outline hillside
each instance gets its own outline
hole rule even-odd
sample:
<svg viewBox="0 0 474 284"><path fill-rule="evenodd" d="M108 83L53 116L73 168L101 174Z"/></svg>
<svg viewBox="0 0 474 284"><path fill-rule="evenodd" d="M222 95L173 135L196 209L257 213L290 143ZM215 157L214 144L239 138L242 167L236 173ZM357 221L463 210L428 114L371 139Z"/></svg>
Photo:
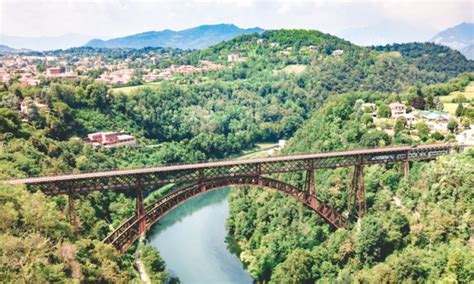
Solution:
<svg viewBox="0 0 474 284"><path fill-rule="evenodd" d="M261 282L280 283L346 282L353 283L453 282L466 283L472 281L472 270L474 266L472 246L472 220L470 213L473 196L470 192L474 181L474 154L471 150L470 154L448 156L431 163L413 163L410 167L410 174L406 182L400 175L399 165L365 166L365 186L367 193L368 214L358 223L347 229L333 230L311 211L293 199L283 194L255 188L233 191L230 197L230 214L227 224L231 235L241 248L240 258L247 265L249 273ZM334 96L298 130L289 143L284 153L316 152L404 143L409 143L408 130L393 138L371 124L358 106L365 102L375 103L380 106L391 101L391 96L359 93ZM341 211L347 213L348 194L351 184L352 169L348 168L316 170L316 189L319 198ZM304 176L297 174L283 174L276 178L295 184L302 184Z"/></svg>
<svg viewBox="0 0 474 284"><path fill-rule="evenodd" d="M119 48L133 48L156 47L168 47L186 49L199 49L207 47L222 41L227 40L239 35L244 34L259 33L263 31L261 28L242 29L232 24L221 24L217 25L204 25L180 31L165 30L161 31L152 31L104 41L99 39L95 39L88 42L85 46L96 47Z"/></svg>
<svg viewBox="0 0 474 284"><path fill-rule="evenodd" d="M418 69L430 72L444 72L451 75L455 75L464 72L472 72L474 69L474 61L468 60L458 51L445 46L443 46L431 43L408 43L404 44L397 44L373 47L375 50L389 52L398 52L410 63L415 65Z"/></svg>
<svg viewBox="0 0 474 284"><path fill-rule="evenodd" d="M433 37L430 41L439 44L447 46L459 51L465 55L469 59L474 60L473 48L474 42L474 23L462 23L453 27L452 27L440 32Z"/></svg>

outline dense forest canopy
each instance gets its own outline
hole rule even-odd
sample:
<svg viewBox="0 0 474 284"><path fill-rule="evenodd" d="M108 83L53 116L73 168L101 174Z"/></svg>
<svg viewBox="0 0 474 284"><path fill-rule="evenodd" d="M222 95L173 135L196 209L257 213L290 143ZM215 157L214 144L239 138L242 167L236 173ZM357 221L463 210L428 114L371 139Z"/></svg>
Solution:
<svg viewBox="0 0 474 284"><path fill-rule="evenodd" d="M16 82L0 86L0 175L1 179L92 170L144 166L228 157L253 147L255 143L292 138L287 152L302 152L414 142L412 135L403 130L394 138L376 129L352 108L357 100L372 102L382 107L399 99L414 103L422 101L425 109L436 109L435 97L464 88L472 79L472 74L458 75L473 71L472 62L443 49L450 63L439 64L439 49L423 45L397 47L399 54L391 50L359 47L336 37L316 31L294 30L280 30L251 35L244 35L200 51L184 51L169 49L152 49L166 55L155 67L183 64L199 65L201 60L209 60L226 65L222 69L178 76L155 87L142 87L130 93L113 92L110 86L89 79L69 80L43 80L38 87L26 87ZM470 251L465 249L470 230L470 216L465 216L472 197L468 190L472 185L472 155L449 157L436 163L415 165L409 183L400 182L395 168L368 168L368 200L371 214L353 231L333 231L313 214L285 197L256 190L241 191L231 197L231 215L227 225L244 250L241 256L253 278L278 282L299 282L307 280L344 278L356 272L358 279L376 280L373 272L382 271L390 280L413 279L434 280L437 276L464 282L472 269ZM8 282L20 278L28 282L45 282L77 280L88 282L126 282L138 278L132 267L132 253L120 257L112 248L100 242L119 223L133 214L134 204L131 193L93 193L75 200L81 226L79 234L75 235L66 217L67 201L65 197L48 198L39 193L31 193L22 188L2 187L0 194L2 216L0 222L0 278ZM348 169L317 173L323 198L338 209L345 210ZM139 146L110 149L96 148L81 141L87 133L104 130L123 130L138 137ZM101 54L115 60L138 58L152 50L114 50L81 48L54 52L74 56ZM166 278L165 267L158 254L148 247L144 249L146 264L156 281ZM27 115L19 115L20 102L26 101L43 103L48 108L39 108L33 103ZM463 197L450 199L443 210L436 208L437 196L452 194ZM402 271L391 269L409 259L417 263L409 267ZM403 202L404 207L394 207L390 200L395 193ZM227 62L228 54L238 54L246 60L238 62ZM424 137L422 141L449 140L453 137ZM434 268L426 266L424 260L436 257ZM296 183L301 182L301 176L284 177ZM435 177L452 180L453 184L440 183ZM413 210L423 215L417 219L411 214ZM259 203L262 198L268 200L265 206ZM308 268L298 272L298 267Z"/></svg>
<svg viewBox="0 0 474 284"><path fill-rule="evenodd" d="M319 281L356 281L366 283L397 283L407 281L451 281L465 283L472 281L472 271L474 267L472 244L472 205L474 197L471 190L474 186L474 152L450 156L428 163L412 163L408 180L402 179L398 165L378 165L365 168L365 185L367 192L368 214L350 229L333 230L312 212L293 199L280 193L275 193L252 188L232 192L230 199L230 217L227 222L227 227L242 249L240 257L247 264L250 274L257 279L277 283L297 283ZM391 96L367 94L348 94L332 97L292 138L286 152L314 152L406 142L410 139L407 133L401 133L393 139L384 132L364 123L354 106L358 100L381 103ZM316 172L316 188L318 197L340 211L347 212L348 197L351 181L351 169L343 168L332 170L320 170ZM294 174L277 177L294 184L303 184L303 176Z"/></svg>

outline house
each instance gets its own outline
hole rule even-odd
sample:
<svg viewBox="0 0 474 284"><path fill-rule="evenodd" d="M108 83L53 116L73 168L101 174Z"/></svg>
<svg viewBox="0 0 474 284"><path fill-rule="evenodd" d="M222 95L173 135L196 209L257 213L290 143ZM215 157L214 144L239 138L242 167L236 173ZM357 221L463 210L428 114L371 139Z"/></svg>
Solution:
<svg viewBox="0 0 474 284"><path fill-rule="evenodd" d="M417 120L416 119L415 115L413 113L409 113L402 116L405 118L405 119L408 127L411 128L415 125Z"/></svg>
<svg viewBox="0 0 474 284"><path fill-rule="evenodd" d="M337 49L339 50L334 50L332 53L333 56L339 56L343 54L345 52L343 50Z"/></svg>
<svg viewBox="0 0 474 284"><path fill-rule="evenodd" d="M456 136L456 140L459 144L463 145L464 149L466 147L474 147L474 130L471 126L471 128L467 130L464 130L463 132Z"/></svg>
<svg viewBox="0 0 474 284"><path fill-rule="evenodd" d="M136 145L136 139L133 135L129 135L121 132L108 131L110 132L99 132L88 134L87 138L88 142L95 146L101 146L105 148L110 148L123 146L130 145Z"/></svg>
<svg viewBox="0 0 474 284"><path fill-rule="evenodd" d="M415 116L427 121L444 122L448 122L452 117L449 113L438 111L431 111L415 110L413 113Z"/></svg>
<svg viewBox="0 0 474 284"><path fill-rule="evenodd" d="M241 57L237 54L229 54L228 57L227 61L230 62L242 62L246 61L246 58L245 57Z"/></svg>
<svg viewBox="0 0 474 284"><path fill-rule="evenodd" d="M46 76L53 77L60 75L62 72L60 67L54 67L50 68L47 68L46 71Z"/></svg>
<svg viewBox="0 0 474 284"><path fill-rule="evenodd" d="M405 105L399 102L393 102L395 103L391 103L389 106L391 110L391 114L393 118L397 118L406 114L406 109Z"/></svg>

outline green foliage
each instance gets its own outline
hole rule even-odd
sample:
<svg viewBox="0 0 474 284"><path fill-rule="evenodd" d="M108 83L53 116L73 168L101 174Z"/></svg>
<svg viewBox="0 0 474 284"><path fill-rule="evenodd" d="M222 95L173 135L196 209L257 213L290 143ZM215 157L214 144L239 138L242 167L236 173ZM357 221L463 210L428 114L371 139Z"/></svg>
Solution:
<svg viewBox="0 0 474 284"><path fill-rule="evenodd" d="M353 106L365 102L378 104L379 117L390 117L388 105L394 98L389 93L406 92L412 85L444 82L462 72L472 71L472 64L448 49L422 44L396 46L404 56L395 56L385 48L377 50L357 46L336 37L316 31L280 30L241 36L206 49L191 52L170 49L114 50L83 48L46 52L67 57L101 56L107 61L130 59L134 68L144 68L137 59L151 52L162 55L158 63L142 61L150 67L166 68L173 64L198 64L201 59L223 64L225 68L202 74L179 75L172 81L160 83L159 88L140 88L130 94L113 94L107 85L84 79L64 81L43 79L39 87L24 87L17 83L2 85L0 92L0 178L9 178L82 171L144 166L227 157L252 147L255 143L293 137L284 152L328 151L349 148L382 146L407 141L406 137L398 135L393 139L386 132L374 129L373 118ZM328 282L335 279L349 281L352 274L360 275L374 268L394 281L436 279L435 272L414 261L412 267L393 268L406 257L420 255L419 250L431 244L441 254L436 273L448 281L469 281L472 265L462 243L470 237L469 214L461 215L455 206L463 199L461 209L467 212L472 197L463 185L474 175L459 176L458 166L472 165L472 159L459 162L454 172L446 172L434 165L427 166L426 172L442 171L434 174L439 179L419 178L421 171L410 179L419 182L430 180L430 184L414 184L414 197L407 193L394 168L382 166L367 167L366 185L370 216L362 221L360 229L334 231L312 212L282 195L253 189L233 192L230 198L230 214L227 224L230 232L242 247L241 259L248 264L249 273L258 280L296 283L317 280ZM120 257L114 249L100 242L118 223L132 215L134 203L130 193L98 192L76 199L75 203L81 227L78 236L73 235L67 218L67 200L63 197L47 198L40 194L4 186L0 189L0 279L6 282L128 282L134 280L129 254ZM318 196L338 210L348 213L347 203L350 180L350 169L317 171ZM138 137L140 144L156 144L152 147L96 149L78 139L91 132L102 130L124 130ZM470 73L434 87L419 86L404 99L427 108L436 107L435 96L465 87L472 78ZM165 280L164 265L158 253L146 246L143 253L145 264L156 282ZM395 191L410 206L423 214L422 228L409 209L395 208L391 200ZM42 109L32 104L30 112L21 119L18 114L19 104L24 99L48 105ZM248 57L246 62L231 65L225 61L231 52ZM302 175L284 175L281 179L302 185ZM447 200L438 199L423 191L432 185ZM301 73L288 74L285 68L297 64L305 67ZM455 238L459 243L454 252L446 244ZM450 182L461 183L461 191L450 187ZM333 56L332 52L338 49L345 51L342 56ZM448 206L436 208L436 201ZM131 84L141 83L137 76ZM413 252L404 251L410 246L414 247ZM96 77L104 70L89 75Z"/></svg>
<svg viewBox="0 0 474 284"><path fill-rule="evenodd" d="M421 141L425 141L428 139L430 132L429 126L423 121L420 121L419 123L418 121L415 127L418 133L418 136L423 140Z"/></svg>
<svg viewBox="0 0 474 284"><path fill-rule="evenodd" d="M396 135L404 130L407 124L406 119L404 117L400 117L396 119L394 127L394 131L395 135Z"/></svg>
<svg viewBox="0 0 474 284"><path fill-rule="evenodd" d="M167 272L165 272L165 268L166 268L165 264L160 255L159 252L150 245L144 245L141 249L141 259L145 266L147 274L150 276L150 280L154 283L165 283L165 281L169 276Z"/></svg>
<svg viewBox="0 0 474 284"><path fill-rule="evenodd" d="M23 281L30 282L84 281L89 282L123 282L131 278L117 253L115 249L98 241L83 239L77 241L69 222L65 217L66 215L57 203L41 193L30 193L23 189L0 185L0 208L2 212L0 220L0 276L2 281L9 282Z"/></svg>
<svg viewBox="0 0 474 284"><path fill-rule="evenodd" d="M455 113L456 117L460 117L463 116L464 112L464 108L462 103L459 103L455 111Z"/></svg>
<svg viewBox="0 0 474 284"><path fill-rule="evenodd" d="M447 128L451 133L453 133L457 130L458 126L458 122L456 120L452 119L448 121Z"/></svg>
<svg viewBox="0 0 474 284"><path fill-rule="evenodd" d="M468 155L454 155L441 158L431 163L415 163L411 166L409 179L402 179L396 166L365 166L365 186L367 193L368 214L350 229L333 231L309 210L289 197L256 189L231 192L228 225L231 234L238 242L242 251L239 258L248 265L249 273L258 280L279 283L326 282L397 283L403 282L472 281L472 274L466 273L473 265L473 254L468 242L472 238L471 205L474 197L469 189L474 187L473 154ZM346 148L354 148L363 145L375 145L383 140L371 129L366 129L358 118L356 105L358 100L372 102L371 96L366 94L349 94L329 99L325 106L306 123L289 142L286 152L323 151ZM347 213L347 194L351 180L350 170L345 169L316 171L317 196L342 212ZM296 174L276 177L301 186L304 177ZM420 124L417 128L421 135L427 134L425 126ZM322 232L312 238L307 238L306 232ZM378 99L385 98L379 94Z"/></svg>
<svg viewBox="0 0 474 284"><path fill-rule="evenodd" d="M288 255L285 261L276 266L275 271L272 277L272 282L277 283L310 283L312 278L311 272L314 260L312 255L308 250L300 249L296 249Z"/></svg>
<svg viewBox="0 0 474 284"><path fill-rule="evenodd" d="M391 111L388 105L386 104L381 104L378 106L377 113L377 117L384 118L390 118L391 116Z"/></svg>

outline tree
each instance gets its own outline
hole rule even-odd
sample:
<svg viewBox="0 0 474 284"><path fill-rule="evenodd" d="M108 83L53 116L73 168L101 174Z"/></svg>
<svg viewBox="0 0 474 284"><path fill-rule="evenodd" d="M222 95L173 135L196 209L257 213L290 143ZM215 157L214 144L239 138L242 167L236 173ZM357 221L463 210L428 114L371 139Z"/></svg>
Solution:
<svg viewBox="0 0 474 284"><path fill-rule="evenodd" d="M444 139L444 135L437 131L435 131L435 132L431 134L431 137L435 140L440 141Z"/></svg>
<svg viewBox="0 0 474 284"><path fill-rule="evenodd" d="M410 103L413 108L423 110L425 109L425 100L423 96L423 94L420 88L417 87L415 91L415 95L414 96L411 100Z"/></svg>
<svg viewBox="0 0 474 284"><path fill-rule="evenodd" d="M463 103L459 103L455 111L455 113L456 117L460 117L463 116L464 110Z"/></svg>
<svg viewBox="0 0 474 284"><path fill-rule="evenodd" d="M390 251L390 247L386 240L388 235L386 230L385 230L381 221L378 217L374 216L366 216L362 221L360 232L357 238L356 243L356 253L359 259L364 263L368 263L371 264L383 260Z"/></svg>
<svg viewBox="0 0 474 284"><path fill-rule="evenodd" d="M405 118L404 117L400 117L396 119L394 127L394 134L396 135L401 132L405 129L407 123Z"/></svg>
<svg viewBox="0 0 474 284"><path fill-rule="evenodd" d="M271 282L274 283L305 283L310 282L312 278L311 273L311 269L313 265L314 261L309 251L304 249L298 248L290 253L284 262L276 266L274 274L272 275Z"/></svg>
<svg viewBox="0 0 474 284"><path fill-rule="evenodd" d="M382 104L378 106L377 112L377 116L380 118L389 118L391 115L391 111L389 107L389 106L384 103L382 103Z"/></svg>
<svg viewBox="0 0 474 284"><path fill-rule="evenodd" d="M453 119L449 120L449 121L447 125L447 129L452 133L453 133L457 130L458 126L458 122L456 120Z"/></svg>
<svg viewBox="0 0 474 284"><path fill-rule="evenodd" d="M418 135L422 140L422 141L426 141L428 138L430 131L429 126L423 121L419 121L421 122L417 122L416 127L416 128Z"/></svg>
<svg viewBox="0 0 474 284"><path fill-rule="evenodd" d="M15 135L17 135L20 127L20 119L17 113L9 109L5 108L0 108L0 133L5 133L9 132Z"/></svg>
<svg viewBox="0 0 474 284"><path fill-rule="evenodd" d="M368 113L364 113L361 117L361 121L366 127L374 121L372 115Z"/></svg>
<svg viewBox="0 0 474 284"><path fill-rule="evenodd" d="M462 125L464 129L470 129L470 119L467 118L463 118L462 121Z"/></svg>
<svg viewBox="0 0 474 284"><path fill-rule="evenodd" d="M373 147L384 146L388 145L392 142L389 136L386 132L377 130L371 130L362 135L360 142L361 146L369 147Z"/></svg>

